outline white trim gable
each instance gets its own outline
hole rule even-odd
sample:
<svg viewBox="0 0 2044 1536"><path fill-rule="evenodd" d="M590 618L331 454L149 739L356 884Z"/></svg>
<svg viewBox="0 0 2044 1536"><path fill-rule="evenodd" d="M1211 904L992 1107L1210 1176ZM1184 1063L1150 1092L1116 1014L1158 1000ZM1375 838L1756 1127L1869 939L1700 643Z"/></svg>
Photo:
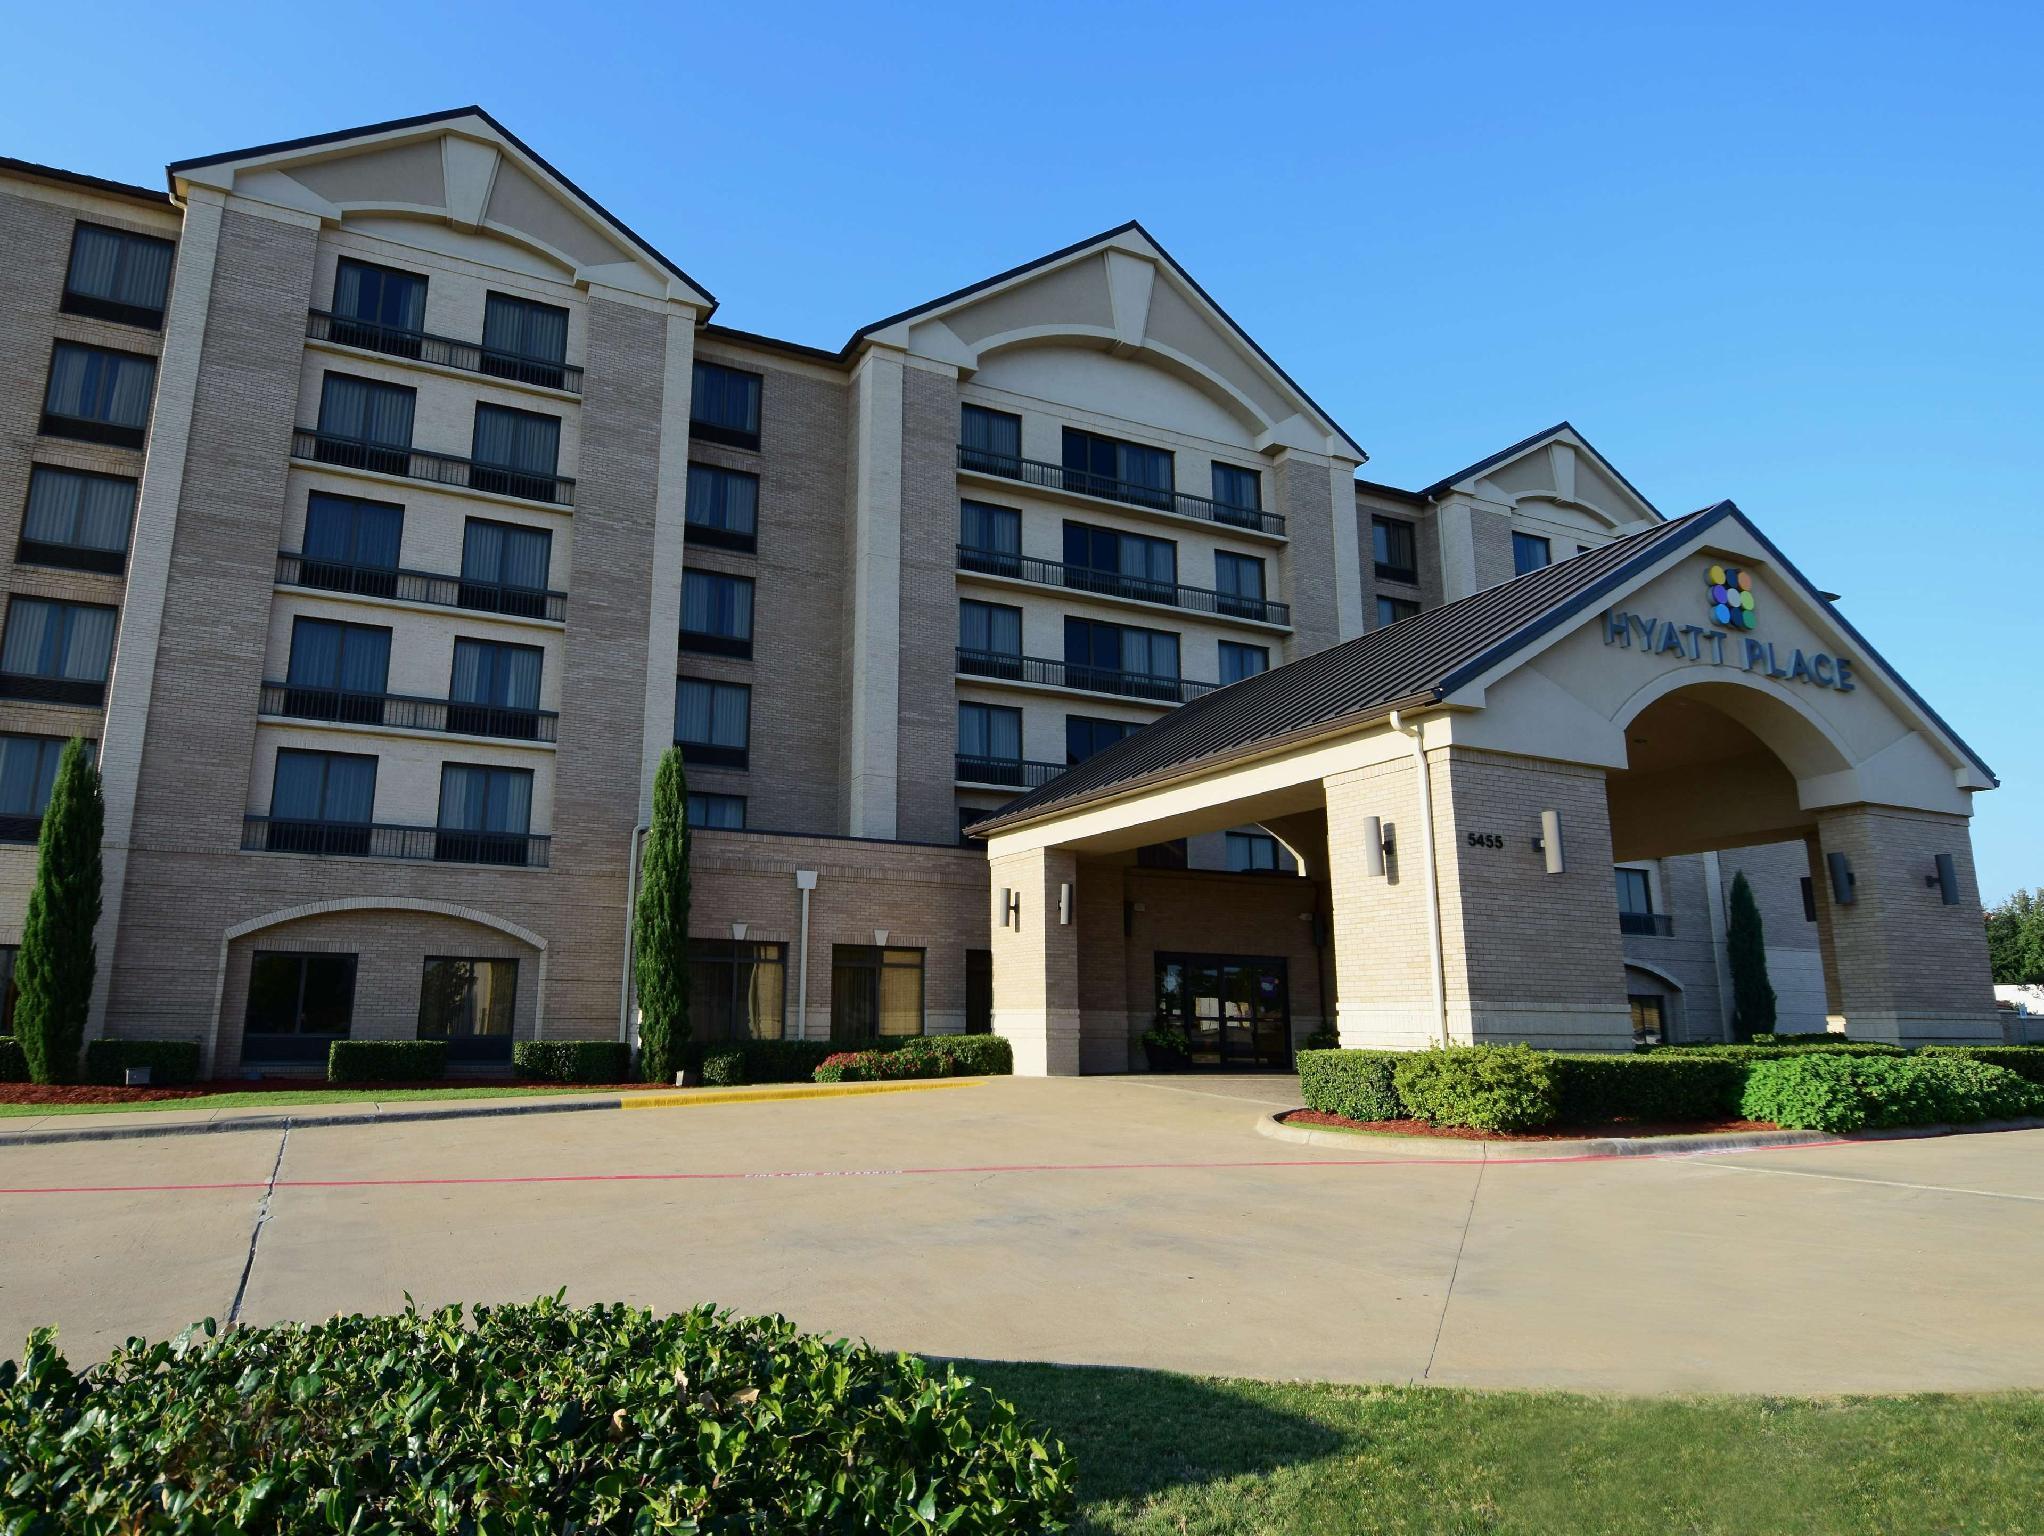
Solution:
<svg viewBox="0 0 2044 1536"><path fill-rule="evenodd" d="M1457 494L1524 514L1533 519L1551 518L1555 510L1582 514L1620 535L1666 519L1625 481L1615 468L1568 423L1562 423L1432 488L1430 493L1438 499Z"/></svg>

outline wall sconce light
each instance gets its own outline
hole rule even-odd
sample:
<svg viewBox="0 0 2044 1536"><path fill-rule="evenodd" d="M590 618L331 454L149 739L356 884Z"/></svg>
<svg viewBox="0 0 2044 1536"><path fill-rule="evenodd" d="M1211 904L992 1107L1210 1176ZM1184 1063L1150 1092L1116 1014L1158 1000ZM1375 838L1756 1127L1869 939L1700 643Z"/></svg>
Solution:
<svg viewBox="0 0 2044 1536"><path fill-rule="evenodd" d="M1541 834L1532 840L1532 848L1543 853L1546 873L1560 874L1565 872L1565 859L1559 812L1554 810L1542 810L1541 815Z"/></svg>
<svg viewBox="0 0 2044 1536"><path fill-rule="evenodd" d="M890 932L889 930L876 928L873 932L873 943L876 948L884 948L887 944Z"/></svg>
<svg viewBox="0 0 2044 1536"><path fill-rule="evenodd" d="M1850 905L1856 902L1856 876L1846 855L1839 852L1833 852L1826 855L1826 863L1835 903L1839 905Z"/></svg>
<svg viewBox="0 0 2044 1536"><path fill-rule="evenodd" d="M1935 872L1925 877L1926 887L1940 889L1942 905L1955 906L1960 904L1959 886L1954 857L1946 852L1935 855Z"/></svg>
<svg viewBox="0 0 2044 1536"><path fill-rule="evenodd" d="M1395 858L1395 829L1387 829L1379 816L1364 817L1362 832L1366 874L1374 878L1383 878L1387 872L1387 860Z"/></svg>
<svg viewBox="0 0 2044 1536"><path fill-rule="evenodd" d="M730 925L733 941L743 941L746 937L749 925L742 921L733 921Z"/></svg>
<svg viewBox="0 0 2044 1536"><path fill-rule="evenodd" d="M1060 925L1069 925L1072 920L1072 885L1068 882L1061 882L1059 889L1058 909Z"/></svg>
<svg viewBox="0 0 2044 1536"><path fill-rule="evenodd" d="M999 893L999 925L1019 930L1021 905L1019 890L1003 887Z"/></svg>

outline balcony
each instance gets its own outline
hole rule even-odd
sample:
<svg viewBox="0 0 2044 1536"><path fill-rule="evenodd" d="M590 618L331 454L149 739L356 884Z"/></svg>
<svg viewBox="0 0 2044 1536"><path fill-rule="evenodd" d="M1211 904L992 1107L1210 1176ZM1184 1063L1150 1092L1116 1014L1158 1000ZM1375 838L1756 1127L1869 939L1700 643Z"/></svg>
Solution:
<svg viewBox="0 0 2044 1536"><path fill-rule="evenodd" d="M566 393L581 394L583 369L557 361L538 359L492 349L473 343L310 309L306 335L310 340L355 348Z"/></svg>
<svg viewBox="0 0 2044 1536"><path fill-rule="evenodd" d="M1167 606L1193 612L1288 627L1290 605L1171 583L1163 583L1129 575L1016 554L980 549L961 544L955 547L959 570L1052 587Z"/></svg>
<svg viewBox="0 0 2044 1536"><path fill-rule="evenodd" d="M1067 764L974 756L959 754L955 757L955 779L962 783L1028 790L1040 787L1066 770Z"/></svg>
<svg viewBox="0 0 2044 1536"><path fill-rule="evenodd" d="M245 815L241 847L247 851L540 868L550 867L550 837L543 835L451 829L425 826L292 819Z"/></svg>
<svg viewBox="0 0 2044 1536"><path fill-rule="evenodd" d="M292 451L293 458L406 478L437 484L564 506L573 506L575 481L571 478L488 464L414 448L382 444L324 434L314 429L294 429Z"/></svg>
<svg viewBox="0 0 2044 1536"><path fill-rule="evenodd" d="M1667 914L1647 912L1619 912L1620 934L1631 936L1670 937L1673 933L1672 917Z"/></svg>
<svg viewBox="0 0 2044 1536"><path fill-rule="evenodd" d="M278 585L463 609L512 617L564 622L566 593L520 588L398 568L366 565L308 557L299 552L279 551L275 579Z"/></svg>
<svg viewBox="0 0 2044 1536"><path fill-rule="evenodd" d="M1216 690L1221 685L1158 675L1136 673L1050 659L957 648L956 669L959 674L1144 700L1175 706Z"/></svg>
<svg viewBox="0 0 2044 1536"><path fill-rule="evenodd" d="M967 472L995 476L1050 490L1111 501L1278 537L1285 536L1285 518L1255 508L1236 506L1180 492L1133 484L1052 463L1008 456L960 445L958 449L958 469Z"/></svg>
<svg viewBox="0 0 2044 1536"><path fill-rule="evenodd" d="M325 721L382 729L400 729L547 743L556 742L558 717L555 712L469 702L296 685L266 680L261 687L259 714L266 717Z"/></svg>

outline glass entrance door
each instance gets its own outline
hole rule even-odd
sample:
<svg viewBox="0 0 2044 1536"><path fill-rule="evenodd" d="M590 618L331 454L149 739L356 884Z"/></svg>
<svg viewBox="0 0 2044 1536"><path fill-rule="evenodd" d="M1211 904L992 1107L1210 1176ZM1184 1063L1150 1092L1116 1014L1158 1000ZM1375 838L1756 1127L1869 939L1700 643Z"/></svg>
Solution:
<svg viewBox="0 0 2044 1536"><path fill-rule="evenodd" d="M1284 958L1170 953L1156 955L1156 1011L1159 1025L1176 1024L1186 1031L1194 1064L1221 1067L1286 1067L1291 1061L1288 977Z"/></svg>

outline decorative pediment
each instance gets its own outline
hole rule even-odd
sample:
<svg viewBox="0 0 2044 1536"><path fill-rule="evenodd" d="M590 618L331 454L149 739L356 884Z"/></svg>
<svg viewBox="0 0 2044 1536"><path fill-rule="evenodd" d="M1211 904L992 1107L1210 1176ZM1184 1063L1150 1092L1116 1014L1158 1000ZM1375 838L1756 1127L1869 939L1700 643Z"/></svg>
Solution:
<svg viewBox="0 0 2044 1536"><path fill-rule="evenodd" d="M1535 511L1542 505L1582 513L1616 531L1663 520L1661 513L1566 420L1437 481L1420 494L1437 498L1459 493L1496 504Z"/></svg>

